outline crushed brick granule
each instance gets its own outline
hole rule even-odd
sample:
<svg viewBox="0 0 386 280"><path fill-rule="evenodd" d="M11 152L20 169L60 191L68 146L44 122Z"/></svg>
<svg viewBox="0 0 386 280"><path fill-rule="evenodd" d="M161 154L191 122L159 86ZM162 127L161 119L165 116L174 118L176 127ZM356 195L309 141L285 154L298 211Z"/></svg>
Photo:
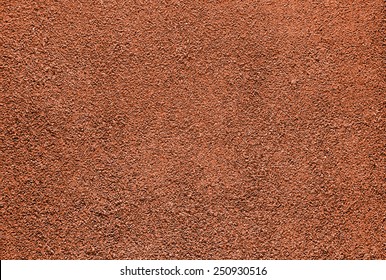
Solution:
<svg viewBox="0 0 386 280"><path fill-rule="evenodd" d="M354 1L350 0L161 1L97 0L1 0L1 39L0 145L1 227L0 259L386 259L385 110L385 5L383 0Z"/></svg>

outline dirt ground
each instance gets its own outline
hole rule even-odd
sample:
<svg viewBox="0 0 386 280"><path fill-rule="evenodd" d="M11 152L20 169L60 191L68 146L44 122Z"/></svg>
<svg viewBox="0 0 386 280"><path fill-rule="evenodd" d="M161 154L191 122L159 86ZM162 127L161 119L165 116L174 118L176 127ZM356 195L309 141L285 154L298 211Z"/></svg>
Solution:
<svg viewBox="0 0 386 280"><path fill-rule="evenodd" d="M385 62L385 5L382 0L258 1L109 1L1 0L1 90L0 109L1 259L386 259Z"/></svg>

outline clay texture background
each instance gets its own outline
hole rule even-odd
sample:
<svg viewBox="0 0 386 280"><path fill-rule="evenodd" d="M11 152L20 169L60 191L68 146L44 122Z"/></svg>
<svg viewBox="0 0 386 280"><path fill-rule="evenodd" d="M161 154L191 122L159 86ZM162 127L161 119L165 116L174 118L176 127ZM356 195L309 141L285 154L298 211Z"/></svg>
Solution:
<svg viewBox="0 0 386 280"><path fill-rule="evenodd" d="M139 1L1 0L1 86L0 109L1 259L386 259L385 121L385 5L383 0L257 1Z"/></svg>

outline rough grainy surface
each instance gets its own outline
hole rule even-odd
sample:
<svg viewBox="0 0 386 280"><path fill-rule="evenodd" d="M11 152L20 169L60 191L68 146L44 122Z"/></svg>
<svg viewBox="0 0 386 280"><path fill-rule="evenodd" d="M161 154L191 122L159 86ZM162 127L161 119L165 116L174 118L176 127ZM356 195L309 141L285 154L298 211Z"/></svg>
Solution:
<svg viewBox="0 0 386 280"><path fill-rule="evenodd" d="M1 120L0 124L1 194L1 259L386 259L385 121L385 91L384 2L380 0L262 1L108 1L1 0Z"/></svg>

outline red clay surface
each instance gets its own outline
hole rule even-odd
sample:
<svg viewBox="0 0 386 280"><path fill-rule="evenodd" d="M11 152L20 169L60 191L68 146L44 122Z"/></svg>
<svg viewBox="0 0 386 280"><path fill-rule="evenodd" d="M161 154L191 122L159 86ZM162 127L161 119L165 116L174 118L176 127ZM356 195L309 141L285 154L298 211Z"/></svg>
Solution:
<svg viewBox="0 0 386 280"><path fill-rule="evenodd" d="M0 125L1 147L1 259L386 259L385 118L385 89L384 4L382 0L356 1L267 1L39 1L1 0L1 121Z"/></svg>

